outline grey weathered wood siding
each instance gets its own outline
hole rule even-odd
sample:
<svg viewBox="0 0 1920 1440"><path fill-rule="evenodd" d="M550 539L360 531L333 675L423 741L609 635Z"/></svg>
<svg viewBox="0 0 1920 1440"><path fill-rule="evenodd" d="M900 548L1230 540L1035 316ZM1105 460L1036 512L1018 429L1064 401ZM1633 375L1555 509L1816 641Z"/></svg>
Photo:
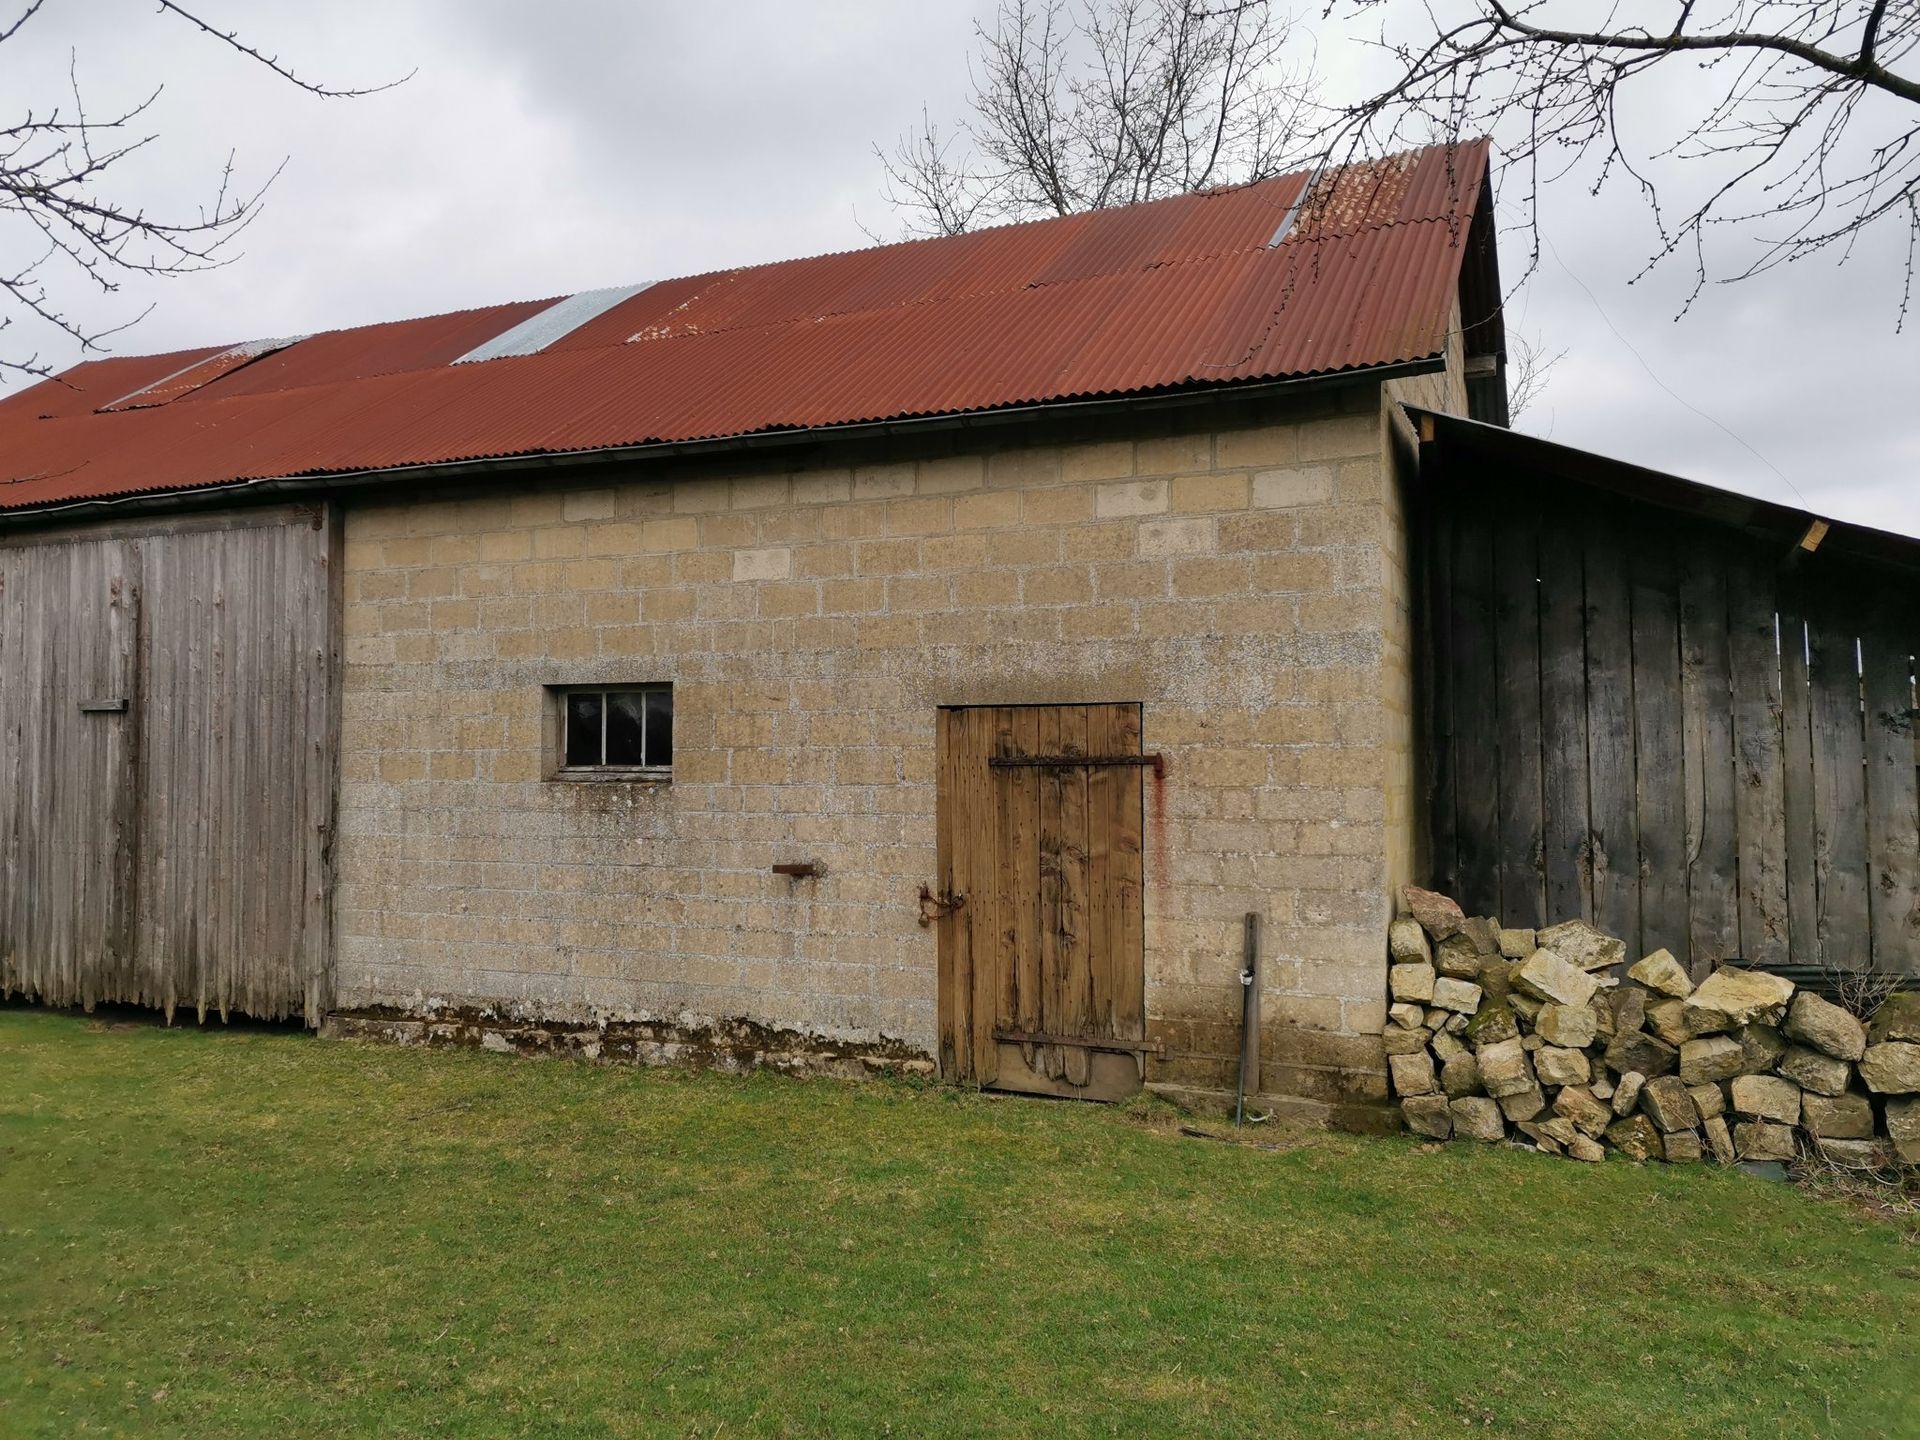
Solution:
<svg viewBox="0 0 1920 1440"><path fill-rule="evenodd" d="M1582 915L1625 939L1635 956L1665 946L1700 973L1722 960L1920 973L1920 785L1917 781L1915 658L1920 649L1920 581L1912 572L1790 547L1740 530L1529 474L1509 474L1478 466L1436 492L1424 536L1429 848L1433 881L1470 909L1524 927Z"/></svg>
<svg viewBox="0 0 1920 1440"><path fill-rule="evenodd" d="M0 538L0 989L63 1005L109 1001L276 1018L299 1014L316 1025L330 999L329 870L333 815L337 603L334 594L336 524L325 509L303 507Z"/></svg>

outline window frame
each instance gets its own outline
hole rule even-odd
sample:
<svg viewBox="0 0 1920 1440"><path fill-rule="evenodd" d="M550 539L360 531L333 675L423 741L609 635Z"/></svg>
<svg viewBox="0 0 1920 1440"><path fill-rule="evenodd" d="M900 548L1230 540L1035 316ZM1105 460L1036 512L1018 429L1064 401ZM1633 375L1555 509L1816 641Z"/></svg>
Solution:
<svg viewBox="0 0 1920 1440"><path fill-rule="evenodd" d="M547 779L575 783L669 783L673 777L671 738L667 765L622 765L618 764L570 765L567 760L568 701L575 695L592 694L601 696L601 752L604 756L608 710L606 695L624 693L663 693L667 696L669 718L673 712L673 686L671 682L602 682L546 685L548 750ZM647 708L643 700L641 709L644 728Z"/></svg>

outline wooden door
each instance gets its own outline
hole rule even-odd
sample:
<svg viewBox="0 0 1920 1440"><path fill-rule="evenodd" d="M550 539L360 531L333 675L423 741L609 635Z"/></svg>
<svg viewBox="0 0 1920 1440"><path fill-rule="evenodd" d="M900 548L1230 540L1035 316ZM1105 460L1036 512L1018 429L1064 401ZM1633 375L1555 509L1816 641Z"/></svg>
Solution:
<svg viewBox="0 0 1920 1440"><path fill-rule="evenodd" d="M1120 1099L1140 1088L1144 1074L1145 1039L1142 904L1142 757L1140 708L1133 703L1066 706L955 708L939 712L938 855L940 893L930 908L939 927L939 1025L942 1073L950 1079L1003 1089L1104 1100Z"/></svg>

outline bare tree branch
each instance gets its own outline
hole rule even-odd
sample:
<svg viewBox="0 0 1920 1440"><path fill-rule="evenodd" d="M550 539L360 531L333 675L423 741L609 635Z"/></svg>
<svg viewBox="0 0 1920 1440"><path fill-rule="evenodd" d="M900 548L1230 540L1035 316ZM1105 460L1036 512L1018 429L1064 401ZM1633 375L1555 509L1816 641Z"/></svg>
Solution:
<svg viewBox="0 0 1920 1440"><path fill-rule="evenodd" d="M875 147L886 176L885 197L906 216L910 234L954 234L985 224L1106 208L1281 173L1297 143L1310 87L1282 62L1291 27L1265 0L1075 0L1005 0L991 29L979 25L969 116L944 133L926 117L890 151Z"/></svg>
<svg viewBox="0 0 1920 1440"><path fill-rule="evenodd" d="M1710 282L1735 281L1830 250L1844 261L1864 236L1881 227L1905 231L1906 251L1895 322L1903 323L1910 300L1916 242L1920 242L1920 5L1910 0L1724 0L1705 8L1699 0L1601 9L1564 0L1423 0L1418 36L1405 28L1406 5L1397 5L1374 42L1392 59L1397 77L1382 90L1333 114L1318 136L1323 155L1336 157L1444 138L1488 133L1503 145L1507 199L1517 199L1533 242L1527 270L1539 262L1538 202L1544 186L1591 159L1596 194L1617 176L1635 189L1654 222L1656 239L1643 273L1683 255L1695 278L1682 313ZM1648 143L1640 98L1663 77L1688 82L1682 108L1661 139ZM1388 15L1384 0L1329 0L1327 13ZM1660 92L1669 111L1679 91L1671 84ZM1676 187L1692 192L1678 207L1668 203Z"/></svg>
<svg viewBox="0 0 1920 1440"><path fill-rule="evenodd" d="M158 139L142 127L161 90L104 118L89 113L82 95L75 56L69 60L68 99L51 108L29 107L12 122L0 125L0 225L12 227L0 267L0 332L25 318L83 352L98 350L106 339L143 319L147 309L117 323L89 324L58 297L72 284L115 295L127 276L177 276L215 268L235 258L230 246L252 221L284 162L257 185L239 187L231 153L204 204L180 214L154 214L121 198L117 166ZM304 78L276 56L258 49L233 32L220 31L172 0L158 0L160 12L174 15L308 93L335 98L372 94L402 81L363 88L335 88ZM34 348L21 353L0 348L0 376L44 377L56 368ZM0 23L0 44L13 39L44 6L44 0L29 0L9 22Z"/></svg>

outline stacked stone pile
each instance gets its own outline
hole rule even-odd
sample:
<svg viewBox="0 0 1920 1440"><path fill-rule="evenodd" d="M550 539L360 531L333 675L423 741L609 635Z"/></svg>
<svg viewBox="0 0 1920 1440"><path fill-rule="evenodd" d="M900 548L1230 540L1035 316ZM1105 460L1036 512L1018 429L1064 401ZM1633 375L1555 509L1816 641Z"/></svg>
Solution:
<svg viewBox="0 0 1920 1440"><path fill-rule="evenodd" d="M1439 1139L1510 1140L1583 1161L1599 1161L1610 1147L1636 1160L1789 1161L1804 1151L1851 1169L1920 1164L1920 993L1895 993L1867 1021L1780 976L1728 964L1696 985L1670 953L1661 949L1628 965L1624 942L1576 919L1541 930L1503 928L1493 919L1466 916L1450 898L1410 886L1403 894L1408 915L1390 926L1390 1011L1384 1041L1392 1089L1410 1130Z"/></svg>

